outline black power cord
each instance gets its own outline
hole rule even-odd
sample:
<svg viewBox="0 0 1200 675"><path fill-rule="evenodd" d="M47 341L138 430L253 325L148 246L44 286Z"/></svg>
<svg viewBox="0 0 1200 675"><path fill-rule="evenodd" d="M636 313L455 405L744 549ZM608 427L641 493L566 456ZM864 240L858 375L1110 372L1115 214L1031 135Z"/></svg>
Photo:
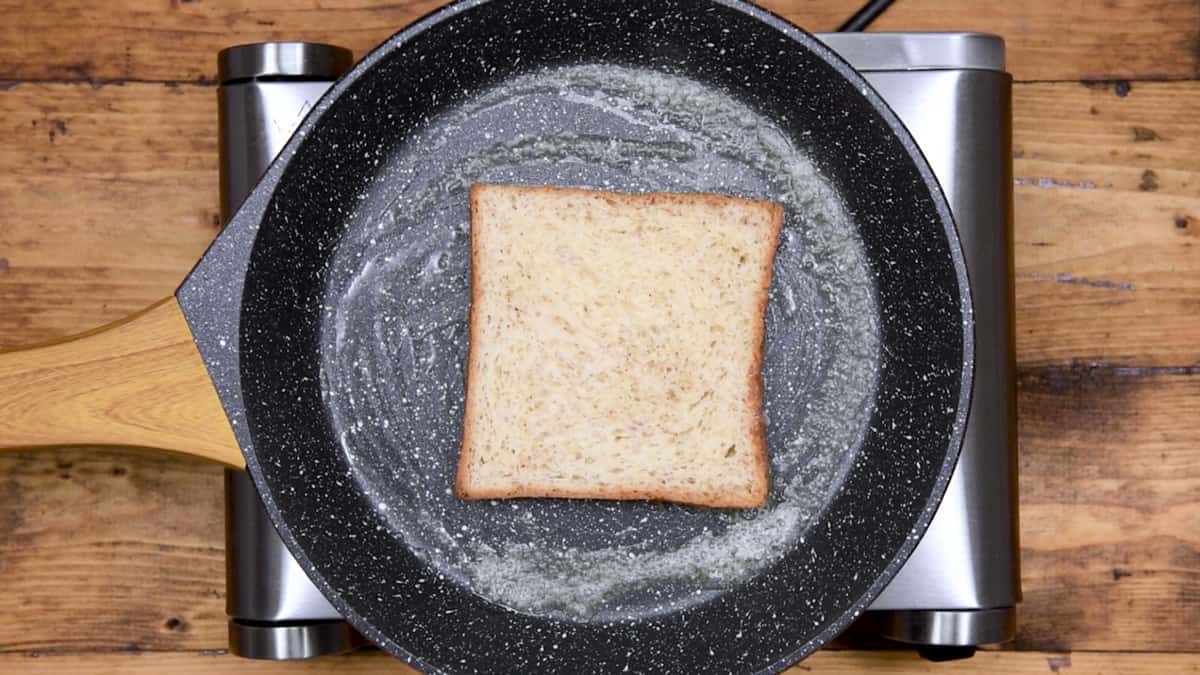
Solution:
<svg viewBox="0 0 1200 675"><path fill-rule="evenodd" d="M865 5L841 26L837 30L840 32L859 32L865 29L892 4L893 0L869 0Z"/></svg>

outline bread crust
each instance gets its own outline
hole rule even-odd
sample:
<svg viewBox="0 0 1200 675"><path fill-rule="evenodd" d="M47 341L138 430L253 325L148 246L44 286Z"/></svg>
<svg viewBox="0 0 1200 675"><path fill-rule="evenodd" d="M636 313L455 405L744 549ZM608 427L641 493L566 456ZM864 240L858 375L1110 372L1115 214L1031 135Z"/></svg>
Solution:
<svg viewBox="0 0 1200 675"><path fill-rule="evenodd" d="M479 323L477 313L483 294L483 290L480 284L480 271L481 229L477 221L479 210L479 194L486 186L480 183L473 183L469 190L471 258L471 295L468 319L468 357L467 361L463 428L459 461L456 469L455 494L461 499L483 499L488 497L480 495L478 490L473 488L470 483L471 474L469 469L473 455L473 413L476 403L470 385L472 378L476 377L478 354L478 337Z"/></svg>
<svg viewBox="0 0 1200 675"><path fill-rule="evenodd" d="M762 370L765 330L765 312L772 275L774 256L782 226L784 209L778 203L707 193L657 193L630 194L550 186L504 186L475 183L470 186L471 264L471 300L469 312L469 336L462 441L455 482L455 494L460 498L470 500L523 498L563 498L666 501L715 508L760 508L766 506L770 485L763 410ZM747 373L747 388L745 422L752 446L750 450L755 478L751 490L745 493L716 493L676 485L661 490L595 486L585 490L550 486L515 485L510 489L497 490L474 485L470 468L474 455L474 410L477 403L471 385L478 372L478 329L477 313L484 293L481 283L481 254L484 236L479 223L479 201L481 192L492 187L500 188L517 187L531 193L549 193L604 200L610 204L644 206L665 203L694 203L699 200L713 206L724 206L732 203L768 210L769 235L766 245L769 251L756 292L757 318L754 324L751 363Z"/></svg>
<svg viewBox="0 0 1200 675"><path fill-rule="evenodd" d="M747 373L748 381L749 424L754 450L756 469L759 478L755 483L756 490L752 496L756 507L766 506L770 484L765 431L765 418L762 411L764 393L762 374L765 333L765 312L773 273L774 255L782 227L783 209L779 203L759 202L771 210L770 221L771 231L768 246L771 253L762 271L758 293L757 319L754 325L754 343L752 361Z"/></svg>

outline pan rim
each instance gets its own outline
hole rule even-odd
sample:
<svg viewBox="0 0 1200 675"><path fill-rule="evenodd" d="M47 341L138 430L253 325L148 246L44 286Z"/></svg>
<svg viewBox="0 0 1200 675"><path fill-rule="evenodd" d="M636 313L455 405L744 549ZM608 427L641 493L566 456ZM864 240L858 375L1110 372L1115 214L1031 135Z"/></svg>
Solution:
<svg viewBox="0 0 1200 675"><path fill-rule="evenodd" d="M738 11L768 26L827 63L860 91L902 145L930 193L931 200L944 229L958 287L962 325L962 368L959 382L958 405L945 458L932 485L930 494L913 526L923 537L940 503L957 462L969 412L974 369L974 322L970 288L961 243L943 192L919 147L888 105L855 69L817 39L779 16L741 0L707 0L712 3ZM408 663L429 672L447 672L406 649L381 632L352 608L307 556L283 516L267 485L265 475L249 442L243 444L247 467L276 529L294 557L333 606L354 627L384 649ZM459 0L434 11L400 31L371 51L320 100L264 176L260 187L273 192L290 158L303 142L304 133L316 126L335 100L378 61L404 43L463 12L494 0ZM781 658L755 672L776 672L802 659L843 631L887 586L921 540L907 537L870 586L816 635ZM263 199L246 210L250 218L256 208L261 212L267 207Z"/></svg>

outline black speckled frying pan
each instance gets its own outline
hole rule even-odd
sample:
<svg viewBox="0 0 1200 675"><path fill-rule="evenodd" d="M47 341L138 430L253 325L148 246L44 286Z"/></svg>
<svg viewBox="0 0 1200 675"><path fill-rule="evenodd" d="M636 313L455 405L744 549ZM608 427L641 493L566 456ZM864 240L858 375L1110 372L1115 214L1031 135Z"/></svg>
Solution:
<svg viewBox="0 0 1200 675"><path fill-rule="evenodd" d="M862 611L902 565L932 517L957 457L969 398L972 361L970 300L965 272L948 207L910 136L863 79L811 36L758 8L730 0L589 0L567 3L468 0L442 9L392 38L366 58L325 96L176 295L254 480L285 543L329 599L365 636L421 669L446 672L761 672L781 669L820 647ZM768 306L763 370L772 488L765 510L727 511L650 503L565 500L462 502L451 495L462 417L469 291L469 184L477 181L650 191L713 191L781 202L786 212ZM146 356L127 333L167 311L161 308L104 334L128 365ZM179 438L146 436L146 425L127 428L139 444L169 447ZM197 430L205 409L174 411ZM15 372L11 355L0 355L0 381ZM11 445L40 443L1 427ZM150 390L169 401L170 386Z"/></svg>

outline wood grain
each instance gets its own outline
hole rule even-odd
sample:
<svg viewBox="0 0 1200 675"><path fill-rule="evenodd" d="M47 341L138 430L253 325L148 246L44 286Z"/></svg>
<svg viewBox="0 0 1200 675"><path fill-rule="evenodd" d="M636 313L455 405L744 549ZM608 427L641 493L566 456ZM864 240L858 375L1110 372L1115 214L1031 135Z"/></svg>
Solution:
<svg viewBox="0 0 1200 675"><path fill-rule="evenodd" d="M0 587L0 652L39 650L194 650L226 647L222 472L215 464L130 450L92 449L0 454Z"/></svg>
<svg viewBox="0 0 1200 675"><path fill-rule="evenodd" d="M0 450L77 445L102 446L131 446L190 455L241 468L245 463L178 301L171 296L134 315L87 333L37 346L0 353Z"/></svg>
<svg viewBox="0 0 1200 675"><path fill-rule="evenodd" d="M1188 411L1200 404L1200 368L1149 369L1125 367L1051 366L1023 371L1019 381L1020 509L1023 597L1016 646L1024 650L1127 649L1200 651L1200 534L1200 426Z"/></svg>
<svg viewBox="0 0 1200 675"><path fill-rule="evenodd" d="M906 651L839 651L826 650L817 653L801 664L784 672L789 675L811 672L859 675L866 672L883 675L902 673L955 673L989 675L1060 674L1065 675L1158 675L1164 673L1183 675L1200 672L1200 660L1193 654L1160 653L1034 652L1021 653L981 652L970 660L939 664L929 663ZM35 675L82 671L97 675L160 673L219 675L223 674L286 675L318 673L336 673L348 675L383 673L412 674L416 671L380 652L373 652L292 662L248 661L219 651L206 652L135 652L103 654L0 654L0 672L18 672Z"/></svg>
<svg viewBox="0 0 1200 675"><path fill-rule="evenodd" d="M318 3L301 0L271 0L250 5L234 0L176 0L158 3L96 3L83 0L53 0L24 12L19 0L2 0L0 11L12 18L0 24L0 80L143 81L213 82L216 74L215 55L219 49L236 44L268 40L312 40L345 45L361 56L399 29L442 4L441 0L335 0ZM882 30L976 30L1001 34L1008 42L1010 70L1021 80L1194 78L1200 70L1200 4L1194 0L1109 0L1105 2L1046 3L1039 0L945 2L941 0L907 0L895 4L872 29ZM860 0L766 0L761 4L811 31L832 31L864 3Z"/></svg>
<svg viewBox="0 0 1200 675"><path fill-rule="evenodd" d="M871 27L880 31L943 30L970 30L997 33L1005 38L1008 48L1008 68L1018 80L1195 79L1200 72L1200 4L1194 0L1122 0L1047 2L1040 0L968 0L950 3L943 0L900 0Z"/></svg>
<svg viewBox="0 0 1200 675"><path fill-rule="evenodd" d="M210 88L154 85L107 86L96 90L86 84L54 85L22 85L0 91L0 184L0 349L57 338L119 319L172 293L215 235L220 225L217 174L216 92Z"/></svg>
<svg viewBox="0 0 1200 675"><path fill-rule="evenodd" d="M1190 371L1149 373L1135 369L1048 367L1023 371L1019 389L1021 424L1021 520L1024 599L1015 649L1066 651L1074 649L1200 651L1200 524L1200 427L1184 412L1200 402L1200 377ZM0 456L0 579L6 587L0 605L0 627L0 652L57 649L218 649L224 647L224 618L219 593L223 587L220 471L201 463L138 457L132 453L110 450ZM83 627L70 616L92 617Z"/></svg>
<svg viewBox="0 0 1200 675"><path fill-rule="evenodd" d="M1088 87L1073 83L1017 85L1014 94L1016 288L1019 360L1027 365L1080 361L1155 366L1200 364L1200 217L1200 166L1195 161L1200 131L1200 83L1137 83L1121 96L1111 87ZM0 348L53 338L119 318L171 292L217 232L215 95L205 87L143 84L107 86L23 84L0 93L0 144L12 150L0 158Z"/></svg>
<svg viewBox="0 0 1200 675"><path fill-rule="evenodd" d="M1074 361L1162 366L1200 364L1200 167L1196 160L1200 145L1200 83L1138 83L1127 90L1071 84L1026 84L1014 88L1015 250L1018 360L1026 366Z"/></svg>

